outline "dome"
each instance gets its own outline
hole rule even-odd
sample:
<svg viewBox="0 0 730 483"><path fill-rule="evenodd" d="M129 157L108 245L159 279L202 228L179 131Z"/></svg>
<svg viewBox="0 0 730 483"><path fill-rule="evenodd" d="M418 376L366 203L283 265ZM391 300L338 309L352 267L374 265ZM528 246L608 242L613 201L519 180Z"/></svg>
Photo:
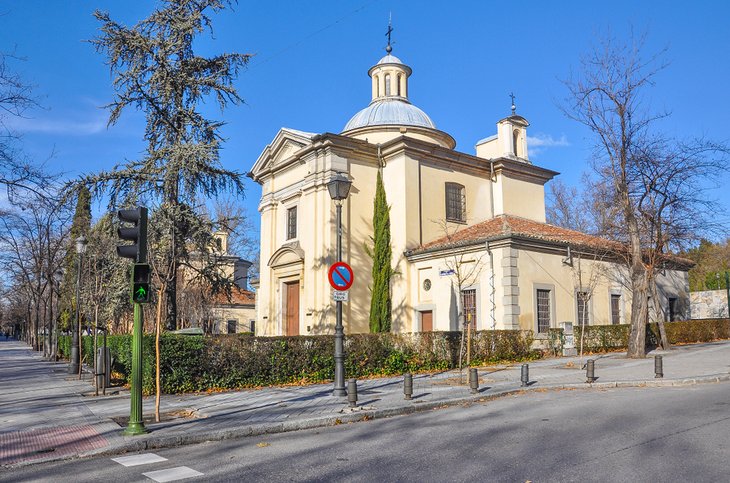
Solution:
<svg viewBox="0 0 730 483"><path fill-rule="evenodd" d="M403 65L402 61L397 57L393 55L389 54L387 54L387 55L380 59L376 65L389 64L399 64Z"/></svg>
<svg viewBox="0 0 730 483"><path fill-rule="evenodd" d="M436 129L435 125L426 113L402 98L380 98L372 102L364 109L355 114L345 126L343 132L367 126L384 125L396 125L415 126Z"/></svg>

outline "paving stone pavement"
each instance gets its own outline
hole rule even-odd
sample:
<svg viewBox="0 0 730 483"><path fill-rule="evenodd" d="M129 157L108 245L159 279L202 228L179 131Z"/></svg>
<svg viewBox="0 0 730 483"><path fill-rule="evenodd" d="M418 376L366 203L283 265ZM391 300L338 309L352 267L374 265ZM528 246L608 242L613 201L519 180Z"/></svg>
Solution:
<svg viewBox="0 0 730 483"><path fill-rule="evenodd" d="M105 396L94 397L90 374L85 374L83 381L66 373L66 363L47 362L21 342L0 340L0 467L99 454L114 454L214 440L301 429L395 415L445 406L466 403L523 391L546 389L700 384L730 381L730 341L674 347L671 351L655 351L643 360L626 359L623 353L541 360L529 363L530 385L525 388L520 385L520 364L479 367L480 389L476 395L471 394L466 382L466 372L450 371L415 375L413 400L404 401L402 377L373 378L358 381L358 408L350 409L345 398L332 397L332 384L262 388L211 394L163 395L161 406L163 422L145 424L150 433L139 436L122 436L120 423L129 413L129 393L125 390ZM590 358L595 361L596 382L587 385L584 364ZM654 378L654 355L663 355L664 379ZM146 397L143 402L145 420L154 414L154 397Z"/></svg>

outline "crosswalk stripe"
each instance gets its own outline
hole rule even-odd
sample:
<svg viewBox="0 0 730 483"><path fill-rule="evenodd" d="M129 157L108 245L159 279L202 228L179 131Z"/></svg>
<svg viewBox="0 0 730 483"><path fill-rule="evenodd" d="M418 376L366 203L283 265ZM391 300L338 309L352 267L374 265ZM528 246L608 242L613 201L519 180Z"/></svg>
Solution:
<svg viewBox="0 0 730 483"><path fill-rule="evenodd" d="M143 475L159 483L175 481L204 475L204 474L185 466L179 467L143 473Z"/></svg>
<svg viewBox="0 0 730 483"><path fill-rule="evenodd" d="M136 466L141 465L167 461L167 459L158 455L151 453L145 453L136 455L120 457L116 458L112 458L112 460L126 467Z"/></svg>

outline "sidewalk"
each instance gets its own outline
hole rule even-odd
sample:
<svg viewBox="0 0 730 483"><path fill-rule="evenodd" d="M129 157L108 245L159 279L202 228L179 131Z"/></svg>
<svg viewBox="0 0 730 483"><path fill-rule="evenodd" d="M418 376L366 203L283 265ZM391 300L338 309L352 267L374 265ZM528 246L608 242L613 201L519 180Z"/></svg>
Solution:
<svg viewBox="0 0 730 483"><path fill-rule="evenodd" d="M82 381L66 373L67 364L48 362L21 342L0 340L0 466L11 466L101 454L109 454L309 428L403 414L449 405L456 405L522 391L567 388L669 386L730 381L730 341L676 347L669 351L653 351L650 356L663 354L664 379L654 379L654 357L638 360L626 359L622 353L585 356L581 361L578 357L543 360L529 363L530 385L526 388L520 387L520 364L479 368L480 391L472 396L467 385L459 385L459 371L414 375L413 401L404 400L402 377L358 380L358 409L348 409L346 399L331 396L332 384L279 387L200 395L163 395L161 405L162 423L146 422L154 413L154 397L144 398L144 416L149 434L132 437L121 436L122 427L114 421L123 421L129 414L129 392L124 390L114 395L94 397L90 374L85 374ZM588 358L595 359L596 382L587 385L585 370L582 366Z"/></svg>

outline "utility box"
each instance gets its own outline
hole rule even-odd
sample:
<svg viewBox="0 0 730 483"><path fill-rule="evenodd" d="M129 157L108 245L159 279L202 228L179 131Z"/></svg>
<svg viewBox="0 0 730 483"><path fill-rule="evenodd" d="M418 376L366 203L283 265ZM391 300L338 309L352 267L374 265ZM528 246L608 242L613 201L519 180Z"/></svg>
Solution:
<svg viewBox="0 0 730 483"><path fill-rule="evenodd" d="M572 322L560 322L559 326L563 331L563 343L562 356L573 356L578 355L575 346L575 342Z"/></svg>

